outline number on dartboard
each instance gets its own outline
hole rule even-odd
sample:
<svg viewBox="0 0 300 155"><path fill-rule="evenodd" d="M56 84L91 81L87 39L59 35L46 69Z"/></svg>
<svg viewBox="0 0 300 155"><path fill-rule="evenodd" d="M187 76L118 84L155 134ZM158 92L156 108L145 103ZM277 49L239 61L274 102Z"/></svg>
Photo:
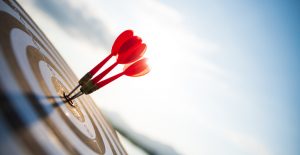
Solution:
<svg viewBox="0 0 300 155"><path fill-rule="evenodd" d="M114 130L107 122L91 98L87 96L74 100L74 106L64 103L63 94L68 92L77 82L75 75L45 36L17 3L13 1L0 1L0 68L1 72L0 77L0 91L1 95L0 114L0 122L1 124L0 137L3 137L0 146L0 154L102 154L126 154Z"/></svg>

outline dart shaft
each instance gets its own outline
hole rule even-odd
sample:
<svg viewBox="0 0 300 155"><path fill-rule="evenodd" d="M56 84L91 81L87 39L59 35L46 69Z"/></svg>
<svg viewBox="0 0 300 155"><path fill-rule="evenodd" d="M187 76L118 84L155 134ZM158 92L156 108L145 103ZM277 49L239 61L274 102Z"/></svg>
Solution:
<svg viewBox="0 0 300 155"><path fill-rule="evenodd" d="M103 67L106 62L114 55L112 54L109 55L103 60L98 64L91 70L90 71L89 73L93 75L92 76L96 74L98 71L99 70Z"/></svg>
<svg viewBox="0 0 300 155"><path fill-rule="evenodd" d="M69 97L69 101L70 101L84 94L82 93L84 92L79 91L81 92L76 93L75 95L70 98Z"/></svg>
<svg viewBox="0 0 300 155"><path fill-rule="evenodd" d="M124 75L124 72L122 72L120 73L115 75L109 78L97 83L96 85L99 89L100 88L117 79L123 75Z"/></svg>
<svg viewBox="0 0 300 155"><path fill-rule="evenodd" d="M97 83L99 81L106 75L115 67L119 64L116 62L113 64L108 68L94 78L91 80L95 83Z"/></svg>
<svg viewBox="0 0 300 155"><path fill-rule="evenodd" d="M78 83L82 86L83 85L87 83L98 71L102 68L113 55L114 54L111 54L109 55L103 60L99 63L92 69L81 78Z"/></svg>
<svg viewBox="0 0 300 155"><path fill-rule="evenodd" d="M73 93L79 88L80 84L79 84L67 95L68 97Z"/></svg>

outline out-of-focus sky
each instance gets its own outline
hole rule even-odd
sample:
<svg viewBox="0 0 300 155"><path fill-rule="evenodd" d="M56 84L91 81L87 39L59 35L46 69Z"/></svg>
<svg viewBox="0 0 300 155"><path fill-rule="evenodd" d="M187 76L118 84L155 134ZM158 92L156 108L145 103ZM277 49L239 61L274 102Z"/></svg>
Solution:
<svg viewBox="0 0 300 155"><path fill-rule="evenodd" d="M124 1L112 0L108 1L102 0L20 0L19 2L45 33L79 78L83 75L101 60L108 55L114 40L121 31L128 29L133 29L137 35L141 36L148 47L146 55L150 60L152 70L148 75L138 78L123 77L107 86L96 92L92 96L100 108L118 114L131 128L139 133L173 147L179 154L196 155L200 154L211 155L239 155L243 154L252 155L300 155L300 81L300 1L258 0L180 0L130 0ZM121 71L120 66L114 73Z"/></svg>

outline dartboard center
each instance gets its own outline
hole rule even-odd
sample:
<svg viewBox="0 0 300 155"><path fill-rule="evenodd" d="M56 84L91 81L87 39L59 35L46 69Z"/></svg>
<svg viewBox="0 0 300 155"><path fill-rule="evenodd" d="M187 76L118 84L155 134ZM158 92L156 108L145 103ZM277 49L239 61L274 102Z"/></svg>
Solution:
<svg viewBox="0 0 300 155"><path fill-rule="evenodd" d="M71 100L73 101L68 100L68 99L65 94L69 93L65 86L57 79L57 78L53 77L51 79L57 93L60 97L64 98L64 101L65 105L72 115L81 122L84 122L85 120L84 116L81 110L78 105L77 101L75 100Z"/></svg>

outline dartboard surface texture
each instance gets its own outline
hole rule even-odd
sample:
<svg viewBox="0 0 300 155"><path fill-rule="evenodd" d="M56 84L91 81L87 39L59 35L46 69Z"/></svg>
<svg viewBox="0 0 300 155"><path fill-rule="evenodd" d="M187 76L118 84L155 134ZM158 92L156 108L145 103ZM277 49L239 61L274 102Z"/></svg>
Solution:
<svg viewBox="0 0 300 155"><path fill-rule="evenodd" d="M83 154L87 155L100 154L126 154L124 149L119 140L115 131L105 119L100 110L89 96L85 95L79 98L74 100L74 106L65 102L63 94L69 92L73 87L77 85L78 80L75 75L57 51L41 31L16 1L8 0L0 0L0 103L0 154L44 154Z"/></svg>

